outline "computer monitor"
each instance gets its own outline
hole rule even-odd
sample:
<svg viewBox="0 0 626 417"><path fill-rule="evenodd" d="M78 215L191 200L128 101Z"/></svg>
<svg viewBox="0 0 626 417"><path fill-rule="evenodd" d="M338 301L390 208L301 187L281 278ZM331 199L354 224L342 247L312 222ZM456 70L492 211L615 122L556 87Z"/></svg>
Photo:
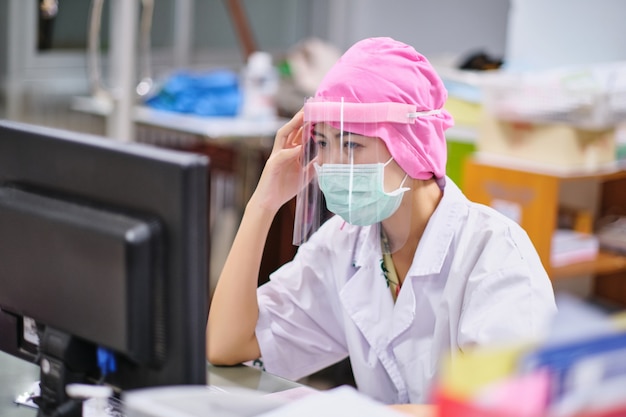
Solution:
<svg viewBox="0 0 626 417"><path fill-rule="evenodd" d="M41 366L41 396L38 403L40 416L52 415L55 408L69 404L64 388L67 383L106 383L118 392L143 387L169 385L206 384L205 328L208 309L207 291L209 162L205 156L134 143L125 143L102 137L8 121L0 121L0 349Z"/></svg>

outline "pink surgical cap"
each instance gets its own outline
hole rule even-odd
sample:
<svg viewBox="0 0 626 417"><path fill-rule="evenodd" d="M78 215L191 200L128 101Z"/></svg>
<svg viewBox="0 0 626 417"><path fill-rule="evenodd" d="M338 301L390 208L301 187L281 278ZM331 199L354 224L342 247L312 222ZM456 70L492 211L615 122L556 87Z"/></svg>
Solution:
<svg viewBox="0 0 626 417"><path fill-rule="evenodd" d="M426 58L413 48L392 38L368 38L358 42L348 49L320 82L315 98L333 100L342 97L346 102L363 103L375 103L388 102L412 104L417 106L416 112L442 109L438 114L418 117L413 124L388 122L343 124L343 130L362 135L381 138L385 143L391 155L401 168L411 177L416 179L443 178L445 174L447 152L444 131L453 125L452 116L442 108L448 96L442 81Z"/></svg>

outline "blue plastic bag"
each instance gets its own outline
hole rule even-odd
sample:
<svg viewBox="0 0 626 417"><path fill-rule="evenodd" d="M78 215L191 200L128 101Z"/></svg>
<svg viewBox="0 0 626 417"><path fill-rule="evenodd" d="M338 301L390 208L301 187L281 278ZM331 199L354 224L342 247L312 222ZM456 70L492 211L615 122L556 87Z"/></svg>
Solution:
<svg viewBox="0 0 626 417"><path fill-rule="evenodd" d="M237 74L228 70L215 70L205 73L194 73L183 71L177 72L168 78L158 93L144 102L147 106L157 109L206 116L234 116L238 114L242 99L242 95L239 85L239 79Z"/></svg>

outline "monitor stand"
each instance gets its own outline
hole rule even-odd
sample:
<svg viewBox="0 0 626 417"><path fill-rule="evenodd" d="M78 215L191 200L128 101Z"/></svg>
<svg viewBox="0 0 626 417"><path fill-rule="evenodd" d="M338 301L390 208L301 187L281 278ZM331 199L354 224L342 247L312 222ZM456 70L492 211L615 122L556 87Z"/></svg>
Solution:
<svg viewBox="0 0 626 417"><path fill-rule="evenodd" d="M32 399L38 408L37 417L82 417L82 400L70 397L66 392L67 385L76 383L81 384L88 383L89 376L98 374L95 346L52 328L46 326L40 339L38 362L40 367L40 394Z"/></svg>

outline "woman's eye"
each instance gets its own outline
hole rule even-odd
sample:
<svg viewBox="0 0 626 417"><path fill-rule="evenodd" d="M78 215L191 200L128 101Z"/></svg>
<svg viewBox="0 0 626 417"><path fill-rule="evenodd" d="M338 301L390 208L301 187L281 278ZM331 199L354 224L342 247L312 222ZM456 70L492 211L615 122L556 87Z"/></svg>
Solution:
<svg viewBox="0 0 626 417"><path fill-rule="evenodd" d="M352 150L357 148L361 146L359 143L353 142L346 142L344 143L344 147L345 147Z"/></svg>
<svg viewBox="0 0 626 417"><path fill-rule="evenodd" d="M316 139L315 142L317 148L325 148L327 146L327 142L325 140L321 139Z"/></svg>

